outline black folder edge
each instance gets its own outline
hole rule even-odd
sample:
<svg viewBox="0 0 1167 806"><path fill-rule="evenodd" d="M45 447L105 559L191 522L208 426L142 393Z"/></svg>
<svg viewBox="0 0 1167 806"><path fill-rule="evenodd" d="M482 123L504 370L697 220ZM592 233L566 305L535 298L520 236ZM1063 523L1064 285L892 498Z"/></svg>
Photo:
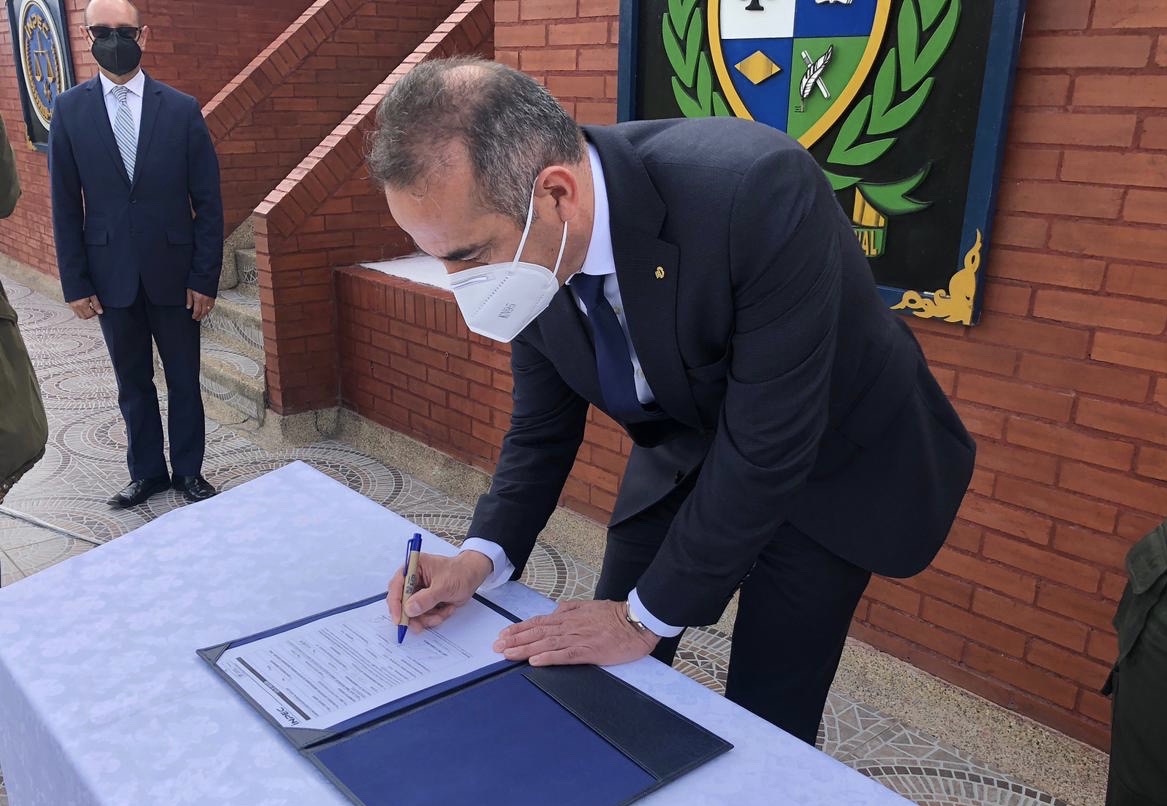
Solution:
<svg viewBox="0 0 1167 806"><path fill-rule="evenodd" d="M520 672L533 684L658 781L658 786L677 778L732 749L734 745L599 666L584 666L529 667ZM604 691L605 705L582 702L579 693L593 698L600 689ZM688 761L682 762L660 758L671 749L674 756L678 753ZM689 739L689 748L678 750L673 744L681 738ZM671 737L675 742L662 741L662 736ZM694 749L694 741L706 746ZM614 710L620 710L620 717L614 718Z"/></svg>
<svg viewBox="0 0 1167 806"><path fill-rule="evenodd" d="M294 629L308 623L385 599L381 593L242 638L196 650L197 654L234 690L273 726L343 794L357 806L364 804L316 755L324 747L381 727L390 722L424 708L447 694L465 691L485 685L506 674L520 673L535 687L652 777L656 782L619 806L627 806L732 749L732 744L598 666L531 667L525 662L502 661L476 670L370 710L328 729L289 728L275 719L218 665L218 660L226 650ZM644 748L660 742L661 736L645 730L643 737L618 737L598 723L597 715L587 714L565 694L565 687L551 680L550 675L589 675L667 716L677 724L709 740L708 749L666 774L645 763ZM486 598L475 593L475 599L516 624L520 621L518 617Z"/></svg>

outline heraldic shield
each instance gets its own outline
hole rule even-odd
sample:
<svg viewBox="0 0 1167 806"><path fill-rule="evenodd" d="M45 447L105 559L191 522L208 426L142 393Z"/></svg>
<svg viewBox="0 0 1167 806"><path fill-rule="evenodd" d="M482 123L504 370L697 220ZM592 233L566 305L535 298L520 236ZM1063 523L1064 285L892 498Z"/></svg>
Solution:
<svg viewBox="0 0 1167 806"><path fill-rule="evenodd" d="M735 116L753 119L784 131L808 148L820 139L849 107L874 66L887 28L893 0L708 0L710 50L721 87Z"/></svg>

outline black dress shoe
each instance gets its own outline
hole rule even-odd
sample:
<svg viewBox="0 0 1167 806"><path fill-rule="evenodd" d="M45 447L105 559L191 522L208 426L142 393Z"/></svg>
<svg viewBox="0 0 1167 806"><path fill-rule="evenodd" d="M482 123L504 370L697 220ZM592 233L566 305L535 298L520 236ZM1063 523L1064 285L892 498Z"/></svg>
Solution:
<svg viewBox="0 0 1167 806"><path fill-rule="evenodd" d="M181 476L175 475L173 479L173 488L181 493L186 500L193 503L205 500L217 494L217 490L201 475L189 476Z"/></svg>
<svg viewBox="0 0 1167 806"><path fill-rule="evenodd" d="M134 481L112 497L106 502L113 508L129 508L139 505L154 495L167 489L170 485L168 477L163 476Z"/></svg>

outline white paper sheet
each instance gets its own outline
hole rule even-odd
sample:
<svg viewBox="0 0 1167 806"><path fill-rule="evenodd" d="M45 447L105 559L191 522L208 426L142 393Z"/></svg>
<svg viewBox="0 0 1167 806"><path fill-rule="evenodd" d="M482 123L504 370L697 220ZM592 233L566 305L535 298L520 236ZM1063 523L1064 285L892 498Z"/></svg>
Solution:
<svg viewBox="0 0 1167 806"><path fill-rule="evenodd" d="M264 710L284 726L324 729L405 696L506 659L490 648L501 630L512 622L477 600L471 600L439 627L406 636L403 644L397 644L397 627L391 620L384 599L310 622L296 628L227 650L217 662Z"/></svg>

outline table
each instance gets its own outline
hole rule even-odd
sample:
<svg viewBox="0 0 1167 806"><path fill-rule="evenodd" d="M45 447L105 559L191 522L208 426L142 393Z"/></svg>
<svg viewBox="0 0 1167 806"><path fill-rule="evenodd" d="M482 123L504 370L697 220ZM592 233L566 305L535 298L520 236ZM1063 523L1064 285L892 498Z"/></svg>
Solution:
<svg viewBox="0 0 1167 806"><path fill-rule="evenodd" d="M204 502L173 511L119 539L0 590L0 761L12 806L162 805L345 806L341 794L196 656L195 649L239 637L377 593L399 563L413 524L301 463L294 463ZM734 750L645 799L645 804L848 804L854 806L907 803L902 798L653 659L645 659L610 671L735 744ZM491 597L525 618L553 609L551 601L514 582L492 593ZM425 531L427 551L453 554L453 547Z"/></svg>

